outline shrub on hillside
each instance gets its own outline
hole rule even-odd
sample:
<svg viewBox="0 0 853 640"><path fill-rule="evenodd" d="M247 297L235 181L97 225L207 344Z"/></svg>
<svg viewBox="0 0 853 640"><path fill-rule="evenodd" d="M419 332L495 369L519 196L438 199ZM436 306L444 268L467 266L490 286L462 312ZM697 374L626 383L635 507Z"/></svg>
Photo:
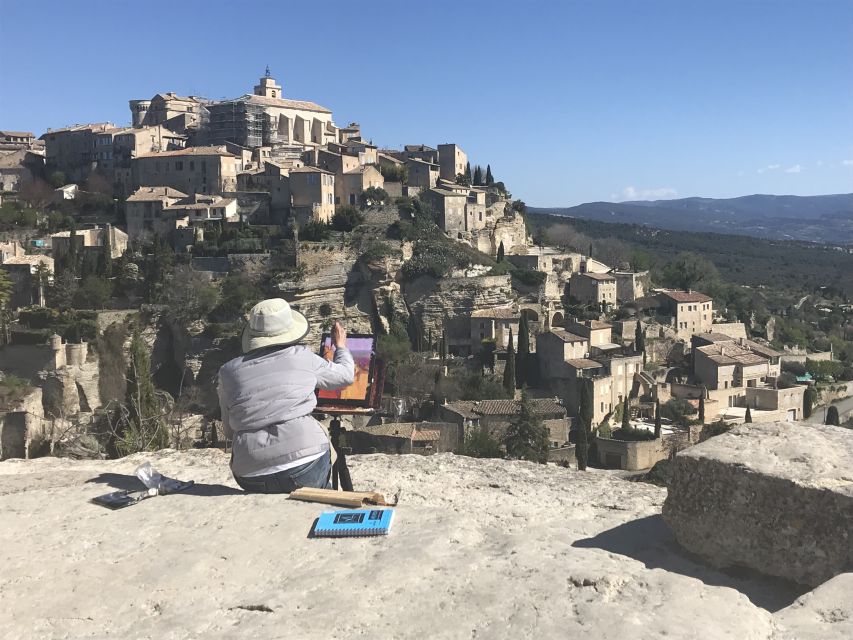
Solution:
<svg viewBox="0 0 853 640"><path fill-rule="evenodd" d="M300 240L319 242L326 240L329 235L329 225L323 222L314 220L310 220L301 226L299 230L299 236Z"/></svg>
<svg viewBox="0 0 853 640"><path fill-rule="evenodd" d="M331 221L331 225L334 230L341 231L351 231L356 227L364 223L365 217L358 209L350 205L343 205L338 207Z"/></svg>

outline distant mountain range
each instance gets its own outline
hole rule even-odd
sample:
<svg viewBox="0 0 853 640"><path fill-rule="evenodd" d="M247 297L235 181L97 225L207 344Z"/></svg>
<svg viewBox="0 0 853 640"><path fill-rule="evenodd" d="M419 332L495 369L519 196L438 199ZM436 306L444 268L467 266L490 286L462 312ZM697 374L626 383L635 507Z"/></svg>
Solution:
<svg viewBox="0 0 853 640"><path fill-rule="evenodd" d="M792 196L752 195L727 199L717 199L697 197L669 200L623 202L619 203L595 202L568 208L529 208L531 212L619 223L635 224L679 231L701 231L752 236L773 239L810 241L834 244L853 244L853 194L815 196Z"/></svg>

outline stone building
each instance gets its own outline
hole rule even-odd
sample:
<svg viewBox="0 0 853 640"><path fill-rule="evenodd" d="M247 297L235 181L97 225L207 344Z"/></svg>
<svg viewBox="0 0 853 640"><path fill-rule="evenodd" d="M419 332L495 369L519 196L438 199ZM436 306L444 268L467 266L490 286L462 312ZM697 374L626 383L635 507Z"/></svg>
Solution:
<svg viewBox="0 0 853 640"><path fill-rule="evenodd" d="M438 226L447 233L458 233L466 231L466 214L467 194L435 188L422 191L421 197L430 203L438 214Z"/></svg>
<svg viewBox="0 0 853 640"><path fill-rule="evenodd" d="M479 351L480 344L485 340L490 340L494 342L498 350L507 350L510 330L513 334L516 348L519 329L520 315L519 310L511 308L493 308L474 311L471 315L471 354Z"/></svg>
<svg viewBox="0 0 853 640"><path fill-rule="evenodd" d="M40 266L47 268L49 275L54 273L54 259L44 255L16 255L5 258L0 267L7 272L12 283L12 293L9 303L10 308L15 309L32 305L44 306L44 289L39 287L37 273Z"/></svg>
<svg viewBox="0 0 853 640"><path fill-rule="evenodd" d="M660 311L665 317L661 319L663 324L670 324L675 330L678 338L688 341L693 334L710 331L713 320L713 300L705 294L693 291L664 290L657 293L657 297L660 303Z"/></svg>
<svg viewBox="0 0 853 640"><path fill-rule="evenodd" d="M649 272L645 271L639 272L615 271L611 273L615 277L617 286L617 300L623 303L633 301L646 295L646 291L649 283Z"/></svg>
<svg viewBox="0 0 853 640"><path fill-rule="evenodd" d="M186 226L180 222L184 222L190 226L200 225L207 222L218 221L225 223L238 222L237 202L236 198L225 198L215 195L192 194L194 195L184 198L164 208L163 213L169 216L173 216L178 226Z"/></svg>
<svg viewBox="0 0 853 640"><path fill-rule="evenodd" d="M569 286L570 296L582 304L593 305L614 306L617 301L617 290L616 279L613 275L606 273L595 273L587 272L572 275Z"/></svg>
<svg viewBox="0 0 853 640"><path fill-rule="evenodd" d="M98 148L99 139L102 147L107 146L104 141L109 141L110 152L112 145L112 138L110 132L117 129L111 122L79 125L57 129L50 129L39 138L45 142L45 161L49 171L62 171L70 182L84 182L91 171L97 167L99 156L104 150Z"/></svg>
<svg viewBox="0 0 853 640"><path fill-rule="evenodd" d="M112 140L112 165L114 180L117 185L117 192L121 195L132 193L132 173L131 169L133 159L146 154L178 150L185 148L187 140L186 136L172 131L163 125L156 125L139 128L120 129L114 134Z"/></svg>
<svg viewBox="0 0 853 640"><path fill-rule="evenodd" d="M35 178L43 176L45 163L44 154L26 149L19 149L0 155L0 192L19 192L24 185L32 182Z"/></svg>
<svg viewBox="0 0 853 640"><path fill-rule="evenodd" d="M292 197L292 213L296 219L302 222L309 220L319 221L328 223L334 215L335 209L335 175L329 171L315 167L307 167L292 168L289 173L290 190Z"/></svg>
<svg viewBox="0 0 853 640"><path fill-rule="evenodd" d="M408 176L407 183L410 187L414 187L422 189L429 189L436 186L439 176L440 169L439 165L416 158L410 158L406 160L406 166L408 169Z"/></svg>
<svg viewBox="0 0 853 640"><path fill-rule="evenodd" d="M438 145L438 162L440 166L440 177L450 181L455 181L457 175L466 173L467 163L468 162L467 155L458 145L450 143Z"/></svg>
<svg viewBox="0 0 853 640"><path fill-rule="evenodd" d="M236 191L237 175L242 169L241 160L221 147L191 147L186 149L143 154L132 160L131 167L131 182L134 190L144 186L168 186L185 193L216 194Z"/></svg>
<svg viewBox="0 0 853 640"><path fill-rule="evenodd" d="M33 132L5 130L0 130L0 152L24 150L32 148L36 139Z"/></svg>
<svg viewBox="0 0 853 640"><path fill-rule="evenodd" d="M105 241L109 242L111 257L115 259L120 257L126 250L128 242L128 234L113 226L108 224L104 227L96 226L91 228L76 230L74 236L79 255L86 251L102 251ZM71 243L71 231L61 231L51 235L51 245L53 258L57 259L67 254Z"/></svg>
<svg viewBox="0 0 853 640"><path fill-rule="evenodd" d="M467 433L473 428L484 428L498 441L502 440L508 427L520 412L521 403L517 400L483 400L481 401L458 401L444 404L437 407L437 412L442 420L458 425L462 442ZM566 409L557 398L532 398L530 401L533 414L542 420L549 433L549 442L552 448L558 448L566 445L569 441L570 424Z"/></svg>
<svg viewBox="0 0 853 640"><path fill-rule="evenodd" d="M341 197L341 202L352 205L358 204L360 194L368 188L384 188L384 179L378 169L374 166L368 165L363 165L345 172L343 175Z"/></svg>
<svg viewBox="0 0 853 640"><path fill-rule="evenodd" d="M354 453L368 454L372 453L429 455L436 453L459 451L459 426L449 422L438 422L406 423L388 422L381 424L356 427L346 433L347 445L352 447Z"/></svg>
<svg viewBox="0 0 853 640"><path fill-rule="evenodd" d="M180 96L172 92L157 94L149 100L129 100L133 127L141 127L163 125L169 129L178 133L184 133L191 129L196 129L207 120L207 108L210 103L207 99L196 96Z"/></svg>
<svg viewBox="0 0 853 640"><path fill-rule="evenodd" d="M141 187L127 198L125 205L125 213L128 237L135 239L145 232L151 232L156 234L165 235L170 231L174 221L174 216L163 212L166 208L187 197L187 195L170 187Z"/></svg>

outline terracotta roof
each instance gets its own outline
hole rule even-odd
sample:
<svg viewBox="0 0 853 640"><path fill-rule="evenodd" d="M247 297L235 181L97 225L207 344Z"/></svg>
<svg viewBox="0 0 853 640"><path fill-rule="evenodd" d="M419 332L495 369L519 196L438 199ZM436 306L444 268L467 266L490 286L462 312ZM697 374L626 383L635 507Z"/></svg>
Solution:
<svg viewBox="0 0 853 640"><path fill-rule="evenodd" d="M569 365L576 369L588 369L601 368L604 366L602 364L596 361L590 359L584 358L577 359L571 359L564 361Z"/></svg>
<svg viewBox="0 0 853 640"><path fill-rule="evenodd" d="M711 360L717 364L726 366L739 364L748 366L753 365L763 364L768 362L768 358L748 350L733 343L717 343L697 348L697 351L701 352Z"/></svg>
<svg viewBox="0 0 853 640"><path fill-rule="evenodd" d="M700 292L688 291L664 290L660 294L678 303L696 303L711 302L712 298Z"/></svg>
<svg viewBox="0 0 853 640"><path fill-rule="evenodd" d="M415 427L415 423L386 423L378 425L365 426L354 428L353 430L376 436L396 437L405 438L411 438Z"/></svg>
<svg viewBox="0 0 853 640"><path fill-rule="evenodd" d="M334 175L334 173L318 167L308 166L301 167L296 167L289 170L289 173L314 173L316 172Z"/></svg>
<svg viewBox="0 0 853 640"><path fill-rule="evenodd" d="M211 202L189 202L185 203L179 202L166 207L164 207L164 211L199 210L216 207L225 207L236 201L234 198L218 198Z"/></svg>
<svg viewBox="0 0 853 640"><path fill-rule="evenodd" d="M694 334L694 337L704 340L710 343L729 342L734 342L734 338L725 334L720 333L716 332L703 332L701 333Z"/></svg>
<svg viewBox="0 0 853 640"><path fill-rule="evenodd" d="M550 333L561 339L564 342L570 343L579 342L586 342L589 340L587 338L571 333L562 329L551 329Z"/></svg>
<svg viewBox="0 0 853 640"><path fill-rule="evenodd" d="M461 401L450 403L444 406L464 416L474 418L486 415L492 416L515 415L520 414L520 400L501 400ZM530 400L535 415L566 414L565 408L557 401L552 398L535 398Z"/></svg>
<svg viewBox="0 0 853 640"><path fill-rule="evenodd" d="M591 279L599 281L615 281L616 279L614 276L608 273L596 273L586 272L578 274L578 275L590 278Z"/></svg>
<svg viewBox="0 0 853 640"><path fill-rule="evenodd" d="M173 188L164 186L156 186L152 187L141 187L125 200L128 202L145 201L158 201L163 198L175 198L179 199L188 197L187 194L181 192Z"/></svg>
<svg viewBox="0 0 853 640"><path fill-rule="evenodd" d="M307 101L268 97L248 94L242 98L249 102L266 106L312 111L324 113L332 113L332 111L313 102Z"/></svg>
<svg viewBox="0 0 853 640"><path fill-rule="evenodd" d="M746 343L747 347L752 351L758 354L769 358L776 357L781 357L783 354L773 349L768 346L748 340Z"/></svg>
<svg viewBox="0 0 853 640"><path fill-rule="evenodd" d="M101 132L116 128L111 122L103 122L105 123L78 124L62 128L54 129L49 129L46 133L41 136L42 138L48 135L57 133L72 132L88 130L95 132Z"/></svg>
<svg viewBox="0 0 853 640"><path fill-rule="evenodd" d="M440 430L428 429L416 429L412 432L411 439L414 441L430 441L432 442L440 440L441 436Z"/></svg>
<svg viewBox="0 0 853 640"><path fill-rule="evenodd" d="M30 265L45 264L52 268L54 263L54 259L48 256L42 255L34 255L12 256L2 263L5 265Z"/></svg>
<svg viewBox="0 0 853 640"><path fill-rule="evenodd" d="M446 189L431 188L429 191L443 197L466 197L465 193L458 193L454 191L444 190Z"/></svg>
<svg viewBox="0 0 853 640"><path fill-rule="evenodd" d="M214 155L228 157L237 157L226 151L224 147L212 146L200 146L198 147L189 147L184 149L169 151L152 152L138 155L138 158L165 157L204 156L210 156Z"/></svg>
<svg viewBox="0 0 853 640"><path fill-rule="evenodd" d="M509 319L520 319L520 313L510 308L494 308L492 309L484 309L475 311L471 313L471 318Z"/></svg>
<svg viewBox="0 0 853 640"><path fill-rule="evenodd" d="M377 153L378 158L380 158L390 162L393 164L397 164L400 165L405 164L401 160L382 152Z"/></svg>
<svg viewBox="0 0 853 640"><path fill-rule="evenodd" d="M0 135L4 136L13 137L17 137L34 138L34 134L32 132L20 131L0 130Z"/></svg>

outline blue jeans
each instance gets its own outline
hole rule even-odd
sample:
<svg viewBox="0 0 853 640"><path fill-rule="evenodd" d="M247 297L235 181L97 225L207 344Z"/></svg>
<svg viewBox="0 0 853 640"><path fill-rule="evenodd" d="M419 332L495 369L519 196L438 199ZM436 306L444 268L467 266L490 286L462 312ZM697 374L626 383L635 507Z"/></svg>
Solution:
<svg viewBox="0 0 853 640"><path fill-rule="evenodd" d="M330 480L331 462L330 454L328 453L315 460L305 464L273 474L250 477L235 477L236 482L245 491L249 493L265 493L269 494L290 493L299 487L331 488Z"/></svg>

